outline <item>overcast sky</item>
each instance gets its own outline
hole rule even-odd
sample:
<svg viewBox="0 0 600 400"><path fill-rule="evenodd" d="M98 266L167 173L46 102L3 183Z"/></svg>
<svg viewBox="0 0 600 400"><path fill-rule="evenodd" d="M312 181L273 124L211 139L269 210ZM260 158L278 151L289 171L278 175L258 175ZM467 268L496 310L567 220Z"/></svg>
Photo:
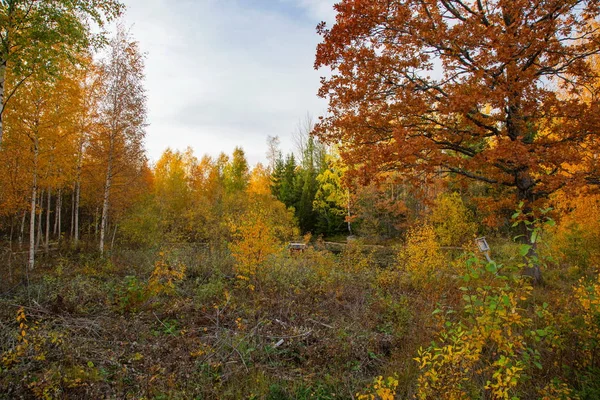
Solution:
<svg viewBox="0 0 600 400"><path fill-rule="evenodd" d="M235 146L242 146L251 164L265 160L267 135L279 136L284 153L293 150L291 133L308 112L316 118L326 110L327 103L316 96L319 85L319 77L326 72L313 70L315 48L320 39L314 28L322 19L331 23L334 19L333 0L123 0L128 8L124 21L146 55L146 83L149 111L146 144L150 160L154 162L167 147L182 150L191 145L198 157L204 154L215 156L222 152L231 154Z"/></svg>

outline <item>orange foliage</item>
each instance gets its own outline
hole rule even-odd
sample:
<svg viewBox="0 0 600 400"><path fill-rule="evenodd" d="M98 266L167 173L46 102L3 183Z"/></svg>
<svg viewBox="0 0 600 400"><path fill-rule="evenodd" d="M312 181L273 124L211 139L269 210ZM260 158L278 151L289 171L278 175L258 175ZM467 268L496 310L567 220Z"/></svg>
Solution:
<svg viewBox="0 0 600 400"><path fill-rule="evenodd" d="M264 167L261 163L258 163L251 172L249 181L249 185L247 189L248 193L251 193L259 195L271 195L271 176L269 170Z"/></svg>
<svg viewBox="0 0 600 400"><path fill-rule="evenodd" d="M367 176L384 171L399 170L412 175L416 183L424 173L450 173L498 187L508 187L519 200L531 201L545 197L567 183L581 183L580 179L564 170L564 166L582 159L582 147L574 144L590 142L600 128L600 121L597 102L587 103L581 99L579 93L593 89L594 78L589 61L591 55L600 53L600 33L587 23L600 15L596 2L577 1L575 6L567 2L518 0L512 1L463 2L418 0L395 2L384 0L344 0L336 4L337 16L335 25L328 30L324 23L317 28L324 39L317 49L315 67L332 69L331 76L323 79L319 94L329 100L329 112L316 127L316 135L330 143L343 143L341 153L347 164L358 166ZM557 86L573 97L561 98L557 92ZM546 84L550 79L558 85Z"/></svg>
<svg viewBox="0 0 600 400"><path fill-rule="evenodd" d="M559 259L567 261L576 268L586 269L587 266L600 266L600 239L597 233L600 229L600 194L581 193L573 197L567 195L563 191L553 197L560 220L552 232L552 237L550 241L551 250Z"/></svg>
<svg viewBox="0 0 600 400"><path fill-rule="evenodd" d="M266 214L267 210L259 210L255 209L248 213L238 222L232 222L231 226L234 231L235 240L230 245L231 252L236 261L236 271L239 279L248 280L255 277L259 268L262 266L269 256L280 251L281 246L275 235L274 229L268 222Z"/></svg>

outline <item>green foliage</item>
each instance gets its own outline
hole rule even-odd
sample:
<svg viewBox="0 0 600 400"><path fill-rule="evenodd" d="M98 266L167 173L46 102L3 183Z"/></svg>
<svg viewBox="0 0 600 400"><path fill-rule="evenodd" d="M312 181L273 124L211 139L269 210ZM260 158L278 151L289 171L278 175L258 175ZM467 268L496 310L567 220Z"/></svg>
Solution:
<svg viewBox="0 0 600 400"><path fill-rule="evenodd" d="M294 206L297 202L295 185L296 181L296 171L297 165L293 154L289 154L286 158L285 162L280 158L277 160L275 169L272 175L272 193L289 208Z"/></svg>
<svg viewBox="0 0 600 400"><path fill-rule="evenodd" d="M546 269L548 260L539 254L538 249L540 243L542 243L542 237L547 229L555 226L555 221L547 215L553 210L549 208L538 210L539 216L532 212L525 212L523 202L521 202L518 208L512 217L515 221L512 226L516 227L520 225L525 233L515 238L520 240L521 244L518 251L525 262L520 264L526 274L533 278L534 283L542 283L542 266Z"/></svg>
<svg viewBox="0 0 600 400"><path fill-rule="evenodd" d="M128 275L124 279L122 283L116 288L114 301L117 309L123 312L135 312L139 311L141 306L147 301L149 294L146 289L146 285L135 276Z"/></svg>
<svg viewBox="0 0 600 400"><path fill-rule="evenodd" d="M384 294L377 297L379 311L376 313L378 320L377 329L381 332L393 336L394 338L401 339L405 336L409 329L409 324L411 321L411 314L407 296L401 296L398 300L389 294Z"/></svg>
<svg viewBox="0 0 600 400"><path fill-rule="evenodd" d="M302 169L297 176L295 186L299 192L298 195L298 201L295 208L299 226L302 232L311 232L315 231L317 219L317 215L313 207L314 198L317 192L317 180L316 182L317 172L312 166L307 169Z"/></svg>
<svg viewBox="0 0 600 400"><path fill-rule="evenodd" d="M157 245L163 238L163 233L161 223L163 222L159 208L156 200L153 195L148 195L132 206L121 221L120 226L120 230L122 237L127 244L148 248Z"/></svg>
<svg viewBox="0 0 600 400"><path fill-rule="evenodd" d="M342 186L342 180L343 170L340 165L339 157L329 156L326 156L327 167L317 177L318 188L313 203L313 208L318 214L317 225L318 231L329 236L349 231L345 225L345 217L347 213L349 198L349 191Z"/></svg>
<svg viewBox="0 0 600 400"><path fill-rule="evenodd" d="M209 281L203 284L199 284L196 291L195 297L195 301L202 305L212 304L218 301L223 295L227 287L227 283L223 276L213 276Z"/></svg>
<svg viewBox="0 0 600 400"><path fill-rule="evenodd" d="M281 157L276 161L274 170L271 177L272 182L271 189L274 196L289 208L293 207L301 232L328 233L323 225L317 225L319 218L319 211L315 205L315 197L319 189L318 175L326 168L325 159L325 147L310 136L304 144L300 165L296 165L296 160L293 154L289 154L284 161Z"/></svg>
<svg viewBox="0 0 600 400"><path fill-rule="evenodd" d="M435 311L441 315L442 330L436 342L426 349L421 349L416 360L421 371L418 381L418 397L422 399L433 398L449 399L490 396L494 398L510 398L516 395L520 385L525 381L527 370L538 364L539 355L533 350L527 347L526 337L531 335L531 320L526 315L520 303L528 298L532 289L515 274L515 270L493 263L484 263L475 257L467 262L468 273L462 277L467 286L460 288L463 292L462 310L457 314L444 314L442 308Z"/></svg>
<svg viewBox="0 0 600 400"><path fill-rule="evenodd" d="M3 64L8 60L12 69L12 73L20 78L27 75L33 70L40 67L54 74L59 64L58 60L64 58L75 61L80 54L88 50L90 44L98 44L104 38L100 35L94 36L91 31L88 18L102 27L104 23L117 17L123 11L123 5L115 0L104 0L100 1L86 0L55 0L36 2L18 0L3 2L0 8L0 25L2 32L2 37L7 39L0 48L0 57Z"/></svg>
<svg viewBox="0 0 600 400"><path fill-rule="evenodd" d="M223 171L225 189L228 193L233 194L243 192L248 185L249 175L249 169L245 154L242 148L236 147L233 153L232 159L225 167Z"/></svg>

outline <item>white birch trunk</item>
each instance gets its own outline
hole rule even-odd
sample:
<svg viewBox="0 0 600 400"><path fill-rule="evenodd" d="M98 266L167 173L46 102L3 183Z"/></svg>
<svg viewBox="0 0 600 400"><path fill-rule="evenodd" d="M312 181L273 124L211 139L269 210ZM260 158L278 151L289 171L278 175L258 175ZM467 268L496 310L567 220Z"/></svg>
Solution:
<svg viewBox="0 0 600 400"><path fill-rule="evenodd" d="M47 205L46 216L45 237L44 248L47 253L49 250L50 227L50 223L51 217L50 219L51 203L51 191L49 188L47 195Z"/></svg>
<svg viewBox="0 0 600 400"><path fill-rule="evenodd" d="M34 160L33 177L30 210L29 244L29 249L28 266L29 270L33 270L35 265L35 233L36 211L37 189L37 167L38 151L37 137L34 142Z"/></svg>
<svg viewBox="0 0 600 400"><path fill-rule="evenodd" d="M74 196L73 208L74 234L74 243L77 248L79 240L79 218L80 198L81 178L82 164L82 160L84 140L83 135L79 142L78 156L77 163L77 171L75 187Z"/></svg>
<svg viewBox="0 0 600 400"><path fill-rule="evenodd" d="M52 233L53 237L55 237L56 239L58 228L58 214L59 201L58 196L59 198L59 193L57 193L57 196L55 204L55 208L54 213L55 211L54 220Z"/></svg>
<svg viewBox="0 0 600 400"><path fill-rule="evenodd" d="M43 203L44 190L42 189L39 196L38 203L40 206L40 210L39 217L37 221L37 232L36 245L35 243L36 250L39 250L39 248L42 236L42 222L43 210L43 206L42 201Z"/></svg>
<svg viewBox="0 0 600 400"><path fill-rule="evenodd" d="M99 246L100 252L103 255L105 242L107 223L109 206L109 202L110 192L112 181L112 161L110 155L109 158L107 169L105 185L103 199L103 203L101 220L100 227L100 242Z"/></svg>
<svg viewBox="0 0 600 400"><path fill-rule="evenodd" d="M29 257L28 264L29 270L33 270L35 263L35 233L36 229L35 225L37 192L37 178L34 173L33 184L31 198L30 221L29 236Z"/></svg>

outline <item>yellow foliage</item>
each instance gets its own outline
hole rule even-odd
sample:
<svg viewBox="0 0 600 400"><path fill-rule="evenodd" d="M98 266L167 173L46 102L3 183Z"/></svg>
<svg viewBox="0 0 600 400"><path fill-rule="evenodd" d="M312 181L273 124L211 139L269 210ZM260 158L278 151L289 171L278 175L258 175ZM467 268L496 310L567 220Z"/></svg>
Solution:
<svg viewBox="0 0 600 400"><path fill-rule="evenodd" d="M359 243L353 242L349 242L345 248L344 248L341 256L339 265L341 269L347 272L356 273L360 272L373 266L374 262L372 252L367 254L364 253L362 248Z"/></svg>
<svg viewBox="0 0 600 400"><path fill-rule="evenodd" d="M175 283L184 279L186 266L179 264L174 266L167 262L165 252L159 252L160 258L156 261L154 270L149 280L147 288L150 295L157 295L162 293L171 294L175 291Z"/></svg>
<svg viewBox="0 0 600 400"><path fill-rule="evenodd" d="M600 237L597 233L600 229L600 195L582 194L573 199L559 195L555 196L556 207L557 211L562 217L552 232L553 236L550 241L550 247L553 253L561 259L565 260L578 267L582 268L595 265L600 265Z"/></svg>
<svg viewBox="0 0 600 400"><path fill-rule="evenodd" d="M20 307L17 312L16 320L19 325L18 329L18 333L17 340L18 343L15 349L9 351L4 354L3 353L2 362L5 367L9 368L13 365L19 362L19 359L25 355L25 353L29 346L29 342L27 338L27 331L29 327L26 323L27 321L26 315L23 307Z"/></svg>
<svg viewBox="0 0 600 400"><path fill-rule="evenodd" d="M215 351L213 347L208 344L202 343L201 342L196 350L190 352L190 356L194 358L202 357L203 356L205 357L214 354Z"/></svg>
<svg viewBox="0 0 600 400"><path fill-rule="evenodd" d="M496 278L499 267L494 264L488 264L483 268L471 265L465 280L478 280L485 276L492 277L480 284L464 288L463 304L465 316L457 321L442 321L444 328L440 333L438 344L432 344L427 350L420 349L415 359L421 371L418 379L417 398L422 399L456 399L478 397L497 399L509 399L523 377L526 364L522 357L526 352L524 330L532 321L523 316L523 312L518 306L518 301L527 298L532 289L521 281L514 282L515 288ZM481 393L482 389L488 392L488 396ZM480 382L486 382L482 388Z"/></svg>
<svg viewBox="0 0 600 400"><path fill-rule="evenodd" d="M557 381L553 381L553 382L544 387L540 392L540 400L579 400L580 398L577 394L573 393L573 391L567 384Z"/></svg>
<svg viewBox="0 0 600 400"><path fill-rule="evenodd" d="M372 387L368 388L367 391L369 393L363 394L357 393L357 400L394 400L399 382L395 377L389 377L384 380L382 376L378 376L374 381Z"/></svg>
<svg viewBox="0 0 600 400"><path fill-rule="evenodd" d="M577 329L582 339L582 351L583 357L579 361L585 366L593 365L593 360L600 344L600 324L597 322L600 321L600 276L598 276L597 281L590 285L586 285L582 280L575 288L574 292L579 315L582 315L584 324L583 328Z"/></svg>
<svg viewBox="0 0 600 400"><path fill-rule="evenodd" d="M63 335L54 332L40 331L37 321L32 327L27 322L27 318L24 308L20 307L17 312L16 320L18 324L17 333L17 343L14 349L9 350L2 354L2 365L8 369L25 360L46 361L47 351L49 346L58 346L63 344Z"/></svg>
<svg viewBox="0 0 600 400"><path fill-rule="evenodd" d="M405 247L400 251L399 256L400 268L408 272L415 281L424 281L432 279L438 274L448 268L443 254L441 253L439 244L433 227L429 224L425 224L411 229L408 233Z"/></svg>
<svg viewBox="0 0 600 400"><path fill-rule="evenodd" d="M278 252L281 250L281 246L275 234L275 228L269 222L266 215L267 210L254 209L247 213L238 221L230 223L233 232L234 240L230 245L230 249L236 262L236 272L239 278L243 280L248 280L256 275L258 269L262 266L269 256Z"/></svg>
<svg viewBox="0 0 600 400"><path fill-rule="evenodd" d="M457 192L451 193L442 193L436 198L429 220L434 227L440 246L460 246L474 238L477 231L477 226L473 221L473 214L464 204L461 197Z"/></svg>
<svg viewBox="0 0 600 400"><path fill-rule="evenodd" d="M271 177L269 171L262 164L258 163L251 172L247 189L247 192L253 194L271 196Z"/></svg>

